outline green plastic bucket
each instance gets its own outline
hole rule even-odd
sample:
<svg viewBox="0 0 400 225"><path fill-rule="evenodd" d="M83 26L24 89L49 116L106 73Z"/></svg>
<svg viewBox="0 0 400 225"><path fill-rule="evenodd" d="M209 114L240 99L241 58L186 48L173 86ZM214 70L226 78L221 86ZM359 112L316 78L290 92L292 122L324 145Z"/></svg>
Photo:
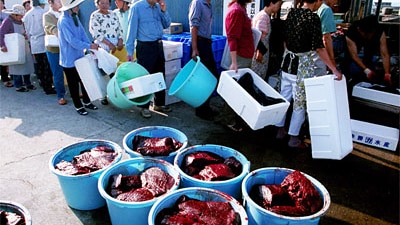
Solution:
<svg viewBox="0 0 400 225"><path fill-rule="evenodd" d="M100 176L98 184L98 189L101 195L106 201L109 214L111 219L111 223L115 225L147 225L148 216L150 209L158 199L179 188L180 178L179 172L175 169L173 165L164 160L148 158L131 158L120 162L110 167ZM108 194L106 190L111 176L119 174L126 175L130 175L139 174L146 169L154 166L158 167L170 175L175 179L175 184L167 193L150 200L139 202L129 202L117 200Z"/></svg>
<svg viewBox="0 0 400 225"><path fill-rule="evenodd" d="M165 160L173 165L174 159L177 153L181 150L187 147L188 143L188 139L186 135L181 131L174 128L163 126L148 126L146 127L142 127L134 130L126 134L123 139L123 147L125 151L129 154L131 158L140 157L146 157ZM166 156L144 156L138 152L133 149L132 141L133 141L136 135L139 135L154 138L163 138L168 137L173 138L178 141L182 143L182 147Z"/></svg>
<svg viewBox="0 0 400 225"><path fill-rule="evenodd" d="M217 84L217 80L214 76L201 62L199 57L197 57L197 62L192 59L183 67L173 80L169 89L168 94L176 97L180 99L193 107L198 107L206 101L211 95L215 89Z"/></svg>
<svg viewBox="0 0 400 225"><path fill-rule="evenodd" d="M323 200L323 205L320 211L317 212L312 215L299 217L284 216L270 211L260 206L250 198L250 191L253 186L263 184L280 184L284 180L286 176L295 171L294 170L285 168L271 167L261 168L251 172L243 179L242 186L243 199L244 203L243 204L247 213L249 221L249 225L279 225L283 224L288 225L318 225L320 218L326 214L329 208L331 201L329 193L321 183L309 175L303 173L313 184L320 194Z"/></svg>
<svg viewBox="0 0 400 225"><path fill-rule="evenodd" d="M114 76L112 77L107 85L107 93L108 97L112 104L119 108L130 108L139 105L143 105L149 102L153 98L154 94L151 94L136 98L132 99L128 99L121 90L120 83L131 79L150 74L144 67L139 64L135 62L123 62L117 69Z"/></svg>
<svg viewBox="0 0 400 225"><path fill-rule="evenodd" d="M189 147L178 152L174 160L174 165L180 173L181 177L181 188L192 187L202 187L215 189L223 192L235 198L240 201L242 196L241 191L241 184L244 177L249 173L250 167L250 163L244 155L238 151L234 149L227 147L219 145L209 144L203 145L197 145ZM243 168L241 173L237 176L233 178L227 180L219 181L206 181L195 178L185 173L181 168L183 162L186 155L192 153L199 151L204 151L214 153L226 159L227 158L233 156L242 164Z"/></svg>
<svg viewBox="0 0 400 225"><path fill-rule="evenodd" d="M122 159L122 150L120 146L114 142L103 140L84 140L62 148L50 158L49 165L51 172L56 175L58 179L67 204L72 208L80 210L91 210L99 208L106 204L99 192L97 188L97 184L101 173L106 170L107 167L87 174L77 175L67 175L54 168L61 160L70 161L82 151L90 149L100 145L111 147L117 154L117 156L109 167Z"/></svg>
<svg viewBox="0 0 400 225"><path fill-rule="evenodd" d="M179 198L184 195L188 196L189 198L193 198L202 201L210 201L225 202L229 202L235 212L239 214L240 218L240 225L247 225L248 223L247 215L242 205L236 200L230 196L224 193L217 190L208 188L200 187L190 187L186 188L179 189L168 194L164 197L157 200L151 208L148 217L148 225L156 225L155 220L158 214L162 210L166 208L172 208L175 204L178 199Z"/></svg>

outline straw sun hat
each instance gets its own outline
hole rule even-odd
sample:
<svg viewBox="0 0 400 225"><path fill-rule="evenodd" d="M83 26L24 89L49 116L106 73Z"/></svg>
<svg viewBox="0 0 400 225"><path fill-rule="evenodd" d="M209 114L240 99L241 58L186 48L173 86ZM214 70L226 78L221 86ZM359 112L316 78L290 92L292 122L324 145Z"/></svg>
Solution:
<svg viewBox="0 0 400 225"><path fill-rule="evenodd" d="M85 0L61 0L62 6L60 9L60 11L65 11L74 7L77 6Z"/></svg>
<svg viewBox="0 0 400 225"><path fill-rule="evenodd" d="M25 15L25 9L22 5L18 4L14 4L11 9L7 9L3 10L3 12L8 14L23 15L21 16Z"/></svg>

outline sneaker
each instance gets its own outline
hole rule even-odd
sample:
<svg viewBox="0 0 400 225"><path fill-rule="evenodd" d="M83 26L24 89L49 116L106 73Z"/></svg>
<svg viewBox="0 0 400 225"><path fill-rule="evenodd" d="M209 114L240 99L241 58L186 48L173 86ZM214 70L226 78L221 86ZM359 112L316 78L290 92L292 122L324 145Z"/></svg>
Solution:
<svg viewBox="0 0 400 225"><path fill-rule="evenodd" d="M19 92L28 92L29 90L24 87L20 87L22 88L16 88L16 91Z"/></svg>
<svg viewBox="0 0 400 225"><path fill-rule="evenodd" d="M141 111L141 113L142 117L146 118L150 118L152 116L149 109L147 109L143 108Z"/></svg>
<svg viewBox="0 0 400 225"><path fill-rule="evenodd" d="M92 103L88 103L83 105L85 106L84 107L92 110L96 110L99 108L97 107L93 104Z"/></svg>
<svg viewBox="0 0 400 225"><path fill-rule="evenodd" d="M155 111L162 112L166 113L164 112L170 112L173 110L168 106L154 106L153 109Z"/></svg>
<svg viewBox="0 0 400 225"><path fill-rule="evenodd" d="M28 84L27 89L32 90L36 90L36 87L33 85L29 85Z"/></svg>
<svg viewBox="0 0 400 225"><path fill-rule="evenodd" d="M88 112L84 109L86 108L80 107L82 108L76 109L78 114L81 115L88 115Z"/></svg>

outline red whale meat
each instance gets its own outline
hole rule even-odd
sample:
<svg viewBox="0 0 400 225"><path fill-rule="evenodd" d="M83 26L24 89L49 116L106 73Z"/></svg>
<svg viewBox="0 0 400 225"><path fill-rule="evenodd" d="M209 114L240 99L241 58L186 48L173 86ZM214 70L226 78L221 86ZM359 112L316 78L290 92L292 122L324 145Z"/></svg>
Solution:
<svg viewBox="0 0 400 225"><path fill-rule="evenodd" d="M63 160L56 164L55 169L59 170L65 174L72 175L77 175L90 173L101 169L106 167L112 163L117 155L117 153L111 147L107 146L96 146L94 148L80 152L81 153L73 158L72 162L70 162Z"/></svg>
<svg viewBox="0 0 400 225"><path fill-rule="evenodd" d="M138 202L150 200L165 193L172 188L175 182L174 178L170 175L158 167L149 167L138 175L131 175L125 176L121 174L118 174L110 177L109 184L107 188L107 192L113 197L119 200L123 201L134 202Z"/></svg>
<svg viewBox="0 0 400 225"><path fill-rule="evenodd" d="M286 176L286 177L281 184L262 184L253 186L250 193L250 197L258 204L266 209L278 214L289 216L306 216L311 215L317 212L321 209L323 204L321 196L310 180L305 177L300 171L295 171Z"/></svg>
<svg viewBox="0 0 400 225"><path fill-rule="evenodd" d="M19 215L15 213L11 212L7 212L7 211L0 210L0 225L24 225L26 224L24 219Z"/></svg>
<svg viewBox="0 0 400 225"><path fill-rule="evenodd" d="M138 135L136 135L133 140L132 143L133 149L141 154L145 156L166 156L175 151L181 148L183 144L175 139L170 137L158 138L149 137Z"/></svg>
<svg viewBox="0 0 400 225"><path fill-rule="evenodd" d="M207 201L201 201L196 199L190 198L185 195L179 197L173 207L169 208L162 209L156 216L155 223L157 225L190 225L194 224L199 225L238 225L241 223L239 214L235 212L229 202Z"/></svg>
<svg viewBox="0 0 400 225"><path fill-rule="evenodd" d="M210 181L218 181L227 180L235 177L239 175L242 171L242 164L234 157L229 157L225 159L222 157L212 152L202 151L198 151L185 155L181 166L181 169L188 175L201 180Z"/></svg>

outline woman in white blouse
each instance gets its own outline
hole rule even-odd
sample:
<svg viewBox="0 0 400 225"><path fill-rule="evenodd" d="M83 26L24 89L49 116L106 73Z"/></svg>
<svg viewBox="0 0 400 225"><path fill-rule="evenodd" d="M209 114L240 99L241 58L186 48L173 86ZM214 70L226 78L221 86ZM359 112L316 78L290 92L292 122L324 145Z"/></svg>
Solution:
<svg viewBox="0 0 400 225"><path fill-rule="evenodd" d="M98 9L91 14L90 21L89 30L95 42L100 45L100 47L107 51L111 51L113 54L117 50L121 50L123 47L123 32L122 27L120 24L118 16L114 12L109 9L111 1L109 0L95 0L95 4Z"/></svg>

